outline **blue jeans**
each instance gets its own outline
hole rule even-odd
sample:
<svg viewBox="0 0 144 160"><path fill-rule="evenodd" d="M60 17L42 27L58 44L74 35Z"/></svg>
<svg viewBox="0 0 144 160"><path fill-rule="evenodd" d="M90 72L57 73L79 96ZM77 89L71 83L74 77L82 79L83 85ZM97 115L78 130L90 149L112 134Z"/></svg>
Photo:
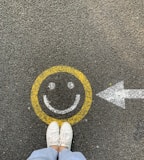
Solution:
<svg viewBox="0 0 144 160"><path fill-rule="evenodd" d="M86 160L86 159L82 153L78 152L73 152L67 149L65 149L58 153L57 151L52 148L48 147L50 148L46 148L34 151L27 160L57 160L57 156L59 160Z"/></svg>

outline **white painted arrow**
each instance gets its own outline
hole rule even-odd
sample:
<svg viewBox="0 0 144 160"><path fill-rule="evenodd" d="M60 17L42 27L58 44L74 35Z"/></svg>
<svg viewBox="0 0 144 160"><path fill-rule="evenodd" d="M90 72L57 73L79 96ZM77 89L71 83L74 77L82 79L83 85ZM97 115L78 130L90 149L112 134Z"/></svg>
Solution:
<svg viewBox="0 0 144 160"><path fill-rule="evenodd" d="M125 99L144 99L144 89L124 89L124 81L122 81L110 87L105 90L100 92L97 94L96 95L116 105L124 109L125 109Z"/></svg>

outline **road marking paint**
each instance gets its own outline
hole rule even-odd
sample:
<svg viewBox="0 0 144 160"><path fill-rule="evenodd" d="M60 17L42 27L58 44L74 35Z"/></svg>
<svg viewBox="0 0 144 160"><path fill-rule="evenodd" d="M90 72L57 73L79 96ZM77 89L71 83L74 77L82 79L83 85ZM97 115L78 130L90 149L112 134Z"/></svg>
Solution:
<svg viewBox="0 0 144 160"><path fill-rule="evenodd" d="M126 108L125 105L125 99L144 99L144 89L124 89L124 81L122 81L118 83L97 94L96 95L116 105L124 109Z"/></svg>
<svg viewBox="0 0 144 160"><path fill-rule="evenodd" d="M80 101L80 96L81 95L77 94L73 105L70 107L64 110L60 110L56 109L50 105L50 101L48 99L46 95L43 95L43 99L46 106L49 110L57 114L61 114L61 115L71 112L75 109L76 109L76 108Z"/></svg>
<svg viewBox="0 0 144 160"><path fill-rule="evenodd" d="M50 82L48 86L48 87L50 90L54 90L56 86L57 85L53 82Z"/></svg>
<svg viewBox="0 0 144 160"><path fill-rule="evenodd" d="M68 82L67 86L69 89L73 89L75 86L73 82Z"/></svg>
<svg viewBox="0 0 144 160"><path fill-rule="evenodd" d="M31 92L31 102L34 110L36 114L41 120L47 124L51 123L53 121L57 121L59 124L60 126L64 121L68 121L71 125L78 123L81 119L85 117L89 110L91 106L92 100L92 89L90 84L87 78L83 73L76 69L72 67L66 66L54 66L42 72L36 79L32 87ZM57 73L66 73L70 74L74 76L80 81L83 86L85 93L85 97L84 102L82 106L80 111L76 114L71 117L70 117L66 119L58 119L48 115L43 111L40 105L38 97L39 90L41 85L46 78Z"/></svg>

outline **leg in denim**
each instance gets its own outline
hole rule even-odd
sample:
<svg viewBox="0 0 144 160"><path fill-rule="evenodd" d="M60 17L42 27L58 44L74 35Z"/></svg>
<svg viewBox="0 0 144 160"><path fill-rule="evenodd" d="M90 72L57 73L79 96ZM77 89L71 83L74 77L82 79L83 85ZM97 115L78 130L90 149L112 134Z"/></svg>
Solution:
<svg viewBox="0 0 144 160"><path fill-rule="evenodd" d="M65 149L60 152L59 153L59 160L86 160L86 159L82 153L80 152L73 152L67 149Z"/></svg>
<svg viewBox="0 0 144 160"><path fill-rule="evenodd" d="M45 148L43 149L37 150L33 152L32 153L28 159L26 160L57 160L58 152L54 149L50 147L49 148Z"/></svg>

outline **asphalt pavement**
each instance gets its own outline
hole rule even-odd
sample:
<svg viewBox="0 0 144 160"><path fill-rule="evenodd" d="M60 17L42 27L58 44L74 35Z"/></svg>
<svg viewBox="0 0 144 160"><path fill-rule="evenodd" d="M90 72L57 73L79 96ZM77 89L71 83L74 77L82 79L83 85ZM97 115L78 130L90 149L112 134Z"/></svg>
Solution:
<svg viewBox="0 0 144 160"><path fill-rule="evenodd" d="M18 159L25 160L31 153L34 150L46 147L45 132L51 117L59 121L67 120L73 123L74 137L72 146L72 150L81 152L90 160L144 160L144 64L144 0L105 0L101 1L97 0L72 0L70 1L60 0L2 0L0 2L0 97L0 160L14 160ZM109 97L113 99L115 96L109 91L106 100L97 95L101 92L119 83L124 82L124 90L129 90L133 93L129 95L129 98L124 97L125 103L125 109L118 105L108 101ZM141 92L138 98L133 98L134 89ZM50 70L55 66L61 67L54 72ZM62 65L70 69L66 72L62 69ZM76 108L70 111L66 110L71 106ZM40 81L35 85L36 79L40 76ZM44 101L44 94L50 100ZM36 85L36 89L32 92L32 86ZM38 93L31 99L31 94ZM123 98L121 93L117 98ZM39 110L34 108L41 108L43 112ZM55 108L50 110L50 106ZM83 112L79 114L82 108ZM65 112L57 112L63 110ZM70 118L79 115L75 118Z"/></svg>

